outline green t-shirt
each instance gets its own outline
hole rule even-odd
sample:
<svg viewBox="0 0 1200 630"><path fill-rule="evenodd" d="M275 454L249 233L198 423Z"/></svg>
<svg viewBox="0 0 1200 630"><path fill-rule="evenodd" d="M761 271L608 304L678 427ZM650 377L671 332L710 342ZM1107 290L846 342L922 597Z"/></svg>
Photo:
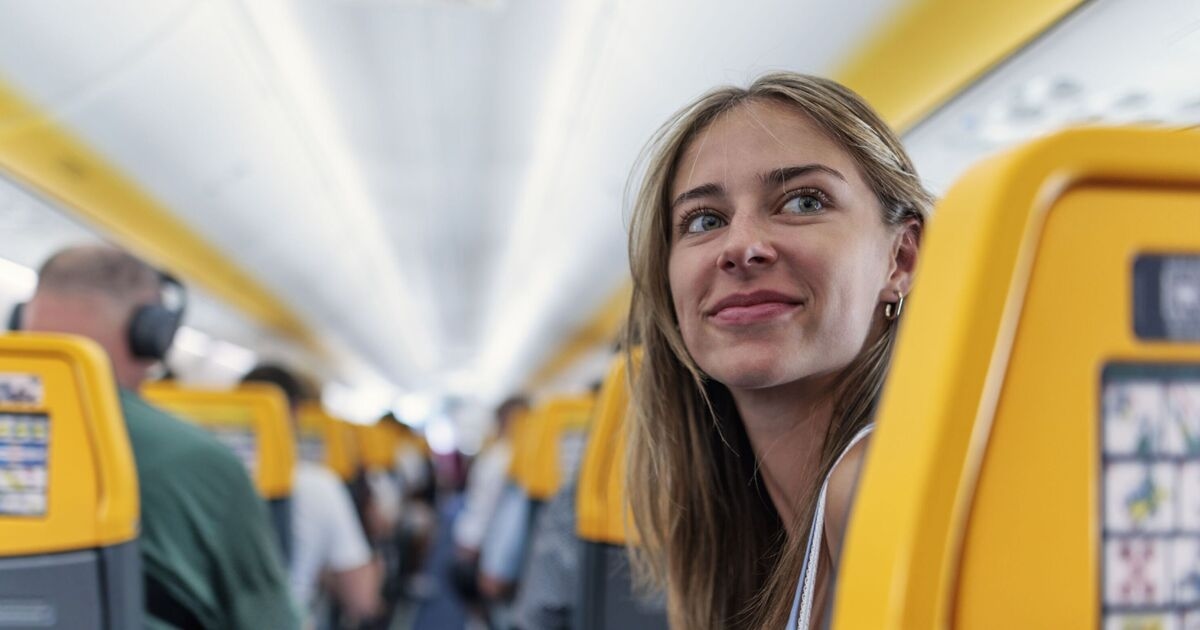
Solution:
<svg viewBox="0 0 1200 630"><path fill-rule="evenodd" d="M120 398L135 459L140 489L141 511L140 549L147 592L147 628L163 628L164 618L190 619L207 629L296 629L299 623L289 595L286 575L264 502L259 498L243 466L234 454L201 429L181 421L146 403L132 392L122 390Z"/></svg>

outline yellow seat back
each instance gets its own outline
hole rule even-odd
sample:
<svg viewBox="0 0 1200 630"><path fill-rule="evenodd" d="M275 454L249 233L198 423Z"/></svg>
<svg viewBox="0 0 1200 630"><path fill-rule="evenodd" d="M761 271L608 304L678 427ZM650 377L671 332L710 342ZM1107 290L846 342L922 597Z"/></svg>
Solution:
<svg viewBox="0 0 1200 630"><path fill-rule="evenodd" d="M398 431L381 421L371 425L355 425L353 431L363 467L367 470L373 472L394 470L396 453L401 444L401 437Z"/></svg>
<svg viewBox="0 0 1200 630"><path fill-rule="evenodd" d="M328 413L319 403L310 402L301 405L298 411L298 422L304 434L314 440L320 436L325 465L344 481L350 481L357 472L360 465L360 458L357 441L352 424L339 419Z"/></svg>
<svg viewBox="0 0 1200 630"><path fill-rule="evenodd" d="M245 383L232 390L209 390L188 388L168 383L154 383L143 388L143 395L147 401L208 430L235 452L247 467L261 496L268 499L280 499L291 495L296 457L296 449L286 397L278 387L264 383Z"/></svg>
<svg viewBox="0 0 1200 630"><path fill-rule="evenodd" d="M63 335L23 334L0 336L0 618L7 627L79 628L83 630L141 627L143 615L141 565L137 546L139 499L135 464L108 356L91 340Z"/></svg>
<svg viewBox="0 0 1200 630"><path fill-rule="evenodd" d="M527 486L527 479L533 476L531 472L536 446L539 442L540 432L543 426L540 406L521 413L512 419L512 456L509 469L509 478L517 485L523 488Z"/></svg>
<svg viewBox="0 0 1200 630"><path fill-rule="evenodd" d="M3 477L0 486L0 556L39 554L108 546L136 539L139 507L135 466L108 359L97 345L79 337L23 334L0 336L0 459Z"/></svg>
<svg viewBox="0 0 1200 630"><path fill-rule="evenodd" d="M984 162L968 173L939 204L924 246L917 285L906 315L854 509L839 575L834 629L1181 627L1200 596L1194 576L1200 544L1200 445L1184 438L1200 434L1200 337L1156 338L1139 322L1156 313L1191 322L1193 336L1200 325L1200 134L1130 129L1088 129L1060 133ZM1160 256L1176 257L1175 279L1168 278Z"/></svg>
<svg viewBox="0 0 1200 630"><path fill-rule="evenodd" d="M331 431L328 420L324 414L319 411L319 405L312 403L303 403L297 413L297 457L301 461L318 464L326 464L329 457L328 450Z"/></svg>
<svg viewBox="0 0 1200 630"><path fill-rule="evenodd" d="M579 455L568 450L581 448L591 420L595 399L591 394L576 396L554 398L547 402L540 411L541 428L532 439L536 439L523 480L525 490L532 499L542 501L549 500L557 493L563 482L563 473L567 459Z"/></svg>
<svg viewBox="0 0 1200 630"><path fill-rule="evenodd" d="M632 527L627 525L628 512L624 490L625 458L627 441L625 420L629 409L628 373L626 357L622 354L613 361L599 393L595 419L581 468L576 500L577 532L583 540L619 545L625 544L634 533Z"/></svg>

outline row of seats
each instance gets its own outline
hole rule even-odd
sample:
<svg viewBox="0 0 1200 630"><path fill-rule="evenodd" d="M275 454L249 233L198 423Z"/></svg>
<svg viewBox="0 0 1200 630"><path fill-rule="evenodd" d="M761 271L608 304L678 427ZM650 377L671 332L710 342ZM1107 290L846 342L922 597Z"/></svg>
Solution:
<svg viewBox="0 0 1200 630"><path fill-rule="evenodd" d="M288 403L282 391L271 385L259 383L247 383L230 390L207 390L182 387L170 382L151 383L142 389L144 399L182 419L194 422L204 427L235 453L246 467L259 493L267 502L284 559L290 561L292 554L291 509L290 504L296 456L295 442L288 414Z"/></svg>
<svg viewBox="0 0 1200 630"><path fill-rule="evenodd" d="M624 493L626 437L625 424L629 408L629 363L624 355L616 357L603 384L599 397L597 417L580 473L576 498L576 532L581 542L581 586L574 626L580 630L600 630L620 628L631 630L664 629L668 626L663 598L636 592L629 559L626 554L627 546L637 540L630 518ZM633 360L637 362L640 358L635 349Z"/></svg>
<svg viewBox="0 0 1200 630"><path fill-rule="evenodd" d="M925 245L921 292L909 307L851 520L837 582L832 628L992 627L998 618L1011 627L1123 627L1138 623L1183 626L1200 600L1200 492L1200 322L1200 136L1137 130L1083 130L1056 135L978 166L940 203ZM109 363L100 348L83 339L26 334L0 341L0 627L124 628L141 626L142 596L136 548L138 515L137 481ZM570 487L566 462L586 430L590 435L575 488L577 532L583 543L583 584L576 623L581 628L665 628L660 609L634 596L620 547L632 541L622 489L627 367L619 358L597 397L552 401L519 422L511 480L536 504ZM269 428L267 408L281 409L276 395L235 392L211 399L172 386L155 385L145 396L213 428L246 457L263 497L286 498L288 477L277 474L291 429ZM332 467L385 466L380 443L401 444L406 437L308 419L300 438L320 440L319 453Z"/></svg>
<svg viewBox="0 0 1200 630"><path fill-rule="evenodd" d="M661 598L646 598L635 594L625 546L630 537L623 493L624 423L628 405L627 372L624 356L619 356L596 393L552 397L511 422L512 456L509 475L513 491L505 494L493 518L493 536L508 537L514 521L506 516L514 502L524 503L516 522L521 531L509 545L519 550L521 568L504 578L519 577L516 608L528 607L524 588L542 588L547 580L566 576L536 576L540 568L529 564L538 561L539 536L557 536L560 532L546 531L559 525L540 522L552 501L564 500L560 493L570 494L571 520L578 525L567 534L578 538L579 562L557 570L578 573L578 591L570 596L576 603L568 618L560 621L576 628L666 628L665 612ZM537 623L515 612L491 621L500 628ZM553 609L556 605L538 602ZM562 546L550 541L550 547ZM484 572L489 568L485 558Z"/></svg>
<svg viewBox="0 0 1200 630"><path fill-rule="evenodd" d="M0 337L0 595L0 627L95 628L140 628L143 611L143 584L137 545L139 526L138 482L110 363L102 349L87 339L65 335L25 334ZM250 382L228 390L200 390L163 382L146 385L141 393L147 401L209 430L241 459L271 512L284 557L291 557L290 501L297 450L285 396L276 386ZM423 443L416 436L383 423L364 427L339 421L314 404L301 414L301 436L325 463L348 482L360 465L370 471L391 471L402 443L421 449Z"/></svg>

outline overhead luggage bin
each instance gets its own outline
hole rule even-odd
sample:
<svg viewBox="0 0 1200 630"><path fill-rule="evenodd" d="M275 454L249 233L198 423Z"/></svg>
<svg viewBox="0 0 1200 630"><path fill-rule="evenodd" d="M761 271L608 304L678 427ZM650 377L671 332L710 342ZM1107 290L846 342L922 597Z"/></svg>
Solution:
<svg viewBox="0 0 1200 630"><path fill-rule="evenodd" d="M108 357L92 341L70 336L21 334L0 337L0 627L112 630L143 626L143 588L137 540L139 512L138 485L133 457Z"/></svg>
<svg viewBox="0 0 1200 630"><path fill-rule="evenodd" d="M214 390L187 388L170 383L154 383L144 387L142 393L149 403L162 408L183 419L202 426L233 451L247 468L260 495L267 501L286 559L291 557L291 530L290 503L296 458L296 449L286 396L278 387L264 383L244 383L231 390Z"/></svg>
<svg viewBox="0 0 1200 630"><path fill-rule="evenodd" d="M836 593L833 628L1184 628L1200 622L1200 441L1200 220L1200 133L1138 129L1080 129L1057 134L981 163L956 184L937 208L925 242L915 293L901 333L849 527Z"/></svg>

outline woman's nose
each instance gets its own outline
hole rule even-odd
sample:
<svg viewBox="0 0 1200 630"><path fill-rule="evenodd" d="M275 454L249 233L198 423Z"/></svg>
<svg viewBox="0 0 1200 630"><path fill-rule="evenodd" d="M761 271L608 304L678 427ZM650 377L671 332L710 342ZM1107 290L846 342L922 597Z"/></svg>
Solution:
<svg viewBox="0 0 1200 630"><path fill-rule="evenodd" d="M739 222L735 220L730 224L724 245L718 261L719 268L729 272L744 271L768 266L777 260L777 253L770 241L765 227L757 225L752 219Z"/></svg>

